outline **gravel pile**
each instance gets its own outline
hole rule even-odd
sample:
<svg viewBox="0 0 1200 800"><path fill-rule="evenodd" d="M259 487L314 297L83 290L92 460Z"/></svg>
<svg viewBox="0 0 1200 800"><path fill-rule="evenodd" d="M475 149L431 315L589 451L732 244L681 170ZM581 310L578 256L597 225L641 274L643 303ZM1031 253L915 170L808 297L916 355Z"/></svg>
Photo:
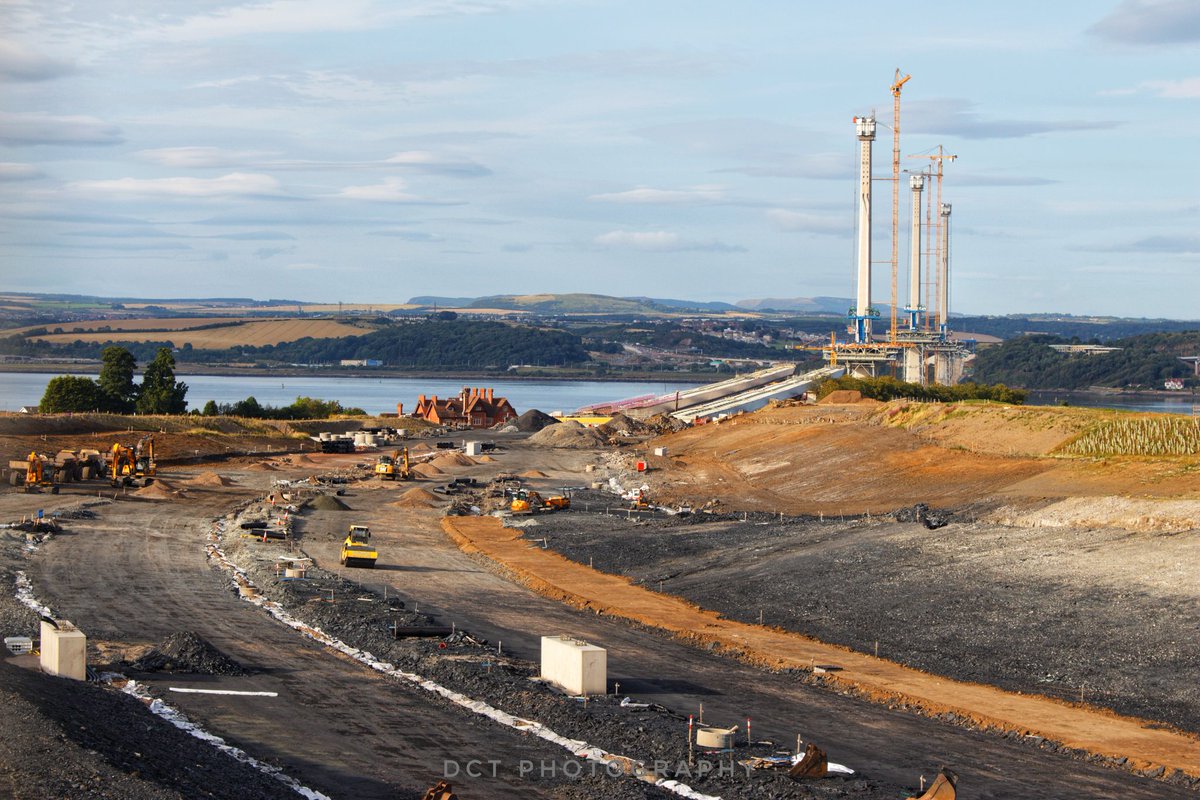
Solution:
<svg viewBox="0 0 1200 800"><path fill-rule="evenodd" d="M616 434L626 434L635 436L653 433L654 429L647 424L619 412L606 423L598 427L599 431L608 436Z"/></svg>
<svg viewBox="0 0 1200 800"><path fill-rule="evenodd" d="M332 495L323 494L315 497L306 504L316 510L331 511L351 510L349 506L338 498Z"/></svg>
<svg viewBox="0 0 1200 800"><path fill-rule="evenodd" d="M230 676L243 676L251 673L194 632L182 631L171 635L160 644L129 665L134 670L145 672L175 672Z"/></svg>
<svg viewBox="0 0 1200 800"><path fill-rule="evenodd" d="M605 446L605 437L595 429L588 428L574 421L566 421L543 429L529 437L528 443L533 445L556 448L577 449L590 449Z"/></svg>
<svg viewBox="0 0 1200 800"><path fill-rule="evenodd" d="M559 424L561 420L535 409L531 409L505 425L514 427L521 432L538 432L551 425Z"/></svg>

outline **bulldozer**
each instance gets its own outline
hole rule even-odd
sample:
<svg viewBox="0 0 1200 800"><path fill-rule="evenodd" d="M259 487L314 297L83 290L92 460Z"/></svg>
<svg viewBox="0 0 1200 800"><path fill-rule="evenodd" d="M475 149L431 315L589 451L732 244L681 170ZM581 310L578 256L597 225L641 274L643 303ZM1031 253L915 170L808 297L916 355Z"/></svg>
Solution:
<svg viewBox="0 0 1200 800"><path fill-rule="evenodd" d="M359 567L374 568L378 556L377 550L370 543L370 531L367 526L357 525L351 525L342 546L340 556L340 563L347 567Z"/></svg>
<svg viewBox="0 0 1200 800"><path fill-rule="evenodd" d="M109 454L109 472L112 486L130 486L140 480L145 487L152 483L156 474L156 463L154 455L154 437L144 437L132 448L116 443L111 448Z"/></svg>
<svg viewBox="0 0 1200 800"><path fill-rule="evenodd" d="M410 463L408 448L402 448L393 453L380 455L374 470L376 476L383 480L412 480L413 476Z"/></svg>
<svg viewBox="0 0 1200 800"><path fill-rule="evenodd" d="M30 453L26 460L14 460L9 462L10 474L10 483L14 486L24 485L24 491L28 493L38 491L43 487L48 487L51 494L59 494L58 477L53 459L39 454L35 451Z"/></svg>

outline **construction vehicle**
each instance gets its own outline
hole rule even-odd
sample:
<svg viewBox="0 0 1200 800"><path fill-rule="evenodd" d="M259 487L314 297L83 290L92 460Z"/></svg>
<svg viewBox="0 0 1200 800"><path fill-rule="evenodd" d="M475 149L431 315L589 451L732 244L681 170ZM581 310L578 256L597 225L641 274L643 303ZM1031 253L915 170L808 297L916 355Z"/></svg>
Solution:
<svg viewBox="0 0 1200 800"><path fill-rule="evenodd" d="M402 448L393 453L380 455L375 468L375 475L382 480L412 480L413 475L411 469L408 448Z"/></svg>
<svg viewBox="0 0 1200 800"><path fill-rule="evenodd" d="M132 448L116 443L112 447L109 453L109 466L108 471L112 486L130 486L141 480L144 487L151 484L156 474L156 463L154 455L154 437L144 437Z"/></svg>
<svg viewBox="0 0 1200 800"><path fill-rule="evenodd" d="M570 498L564 495L554 495L543 498L537 491L526 489L519 489L514 493L510 508L513 513L521 513L550 512L558 510L566 510L570 508Z"/></svg>
<svg viewBox="0 0 1200 800"><path fill-rule="evenodd" d="M645 510L650 508L650 501L644 489L639 489L638 494L631 501L631 510Z"/></svg>
<svg viewBox="0 0 1200 800"><path fill-rule="evenodd" d="M57 483L60 477L55 467L54 461L47 456L41 455L35 451L30 453L26 460L14 460L9 462L11 486L23 486L26 493L38 491L43 487L48 487L51 494L56 494L60 491Z"/></svg>
<svg viewBox="0 0 1200 800"><path fill-rule="evenodd" d="M344 566L374 568L378 556L377 550L370 543L370 532L368 526L356 525L351 525L342 546L340 556L340 563Z"/></svg>

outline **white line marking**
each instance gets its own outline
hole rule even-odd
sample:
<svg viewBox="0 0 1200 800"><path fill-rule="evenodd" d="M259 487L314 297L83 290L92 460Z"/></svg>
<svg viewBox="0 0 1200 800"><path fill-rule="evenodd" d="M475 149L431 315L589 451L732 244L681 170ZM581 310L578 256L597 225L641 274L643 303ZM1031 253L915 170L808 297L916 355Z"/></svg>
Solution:
<svg viewBox="0 0 1200 800"><path fill-rule="evenodd" d="M279 693L264 691L242 691L228 690L202 689L178 687L168 687L170 692L223 695L248 696L277 697Z"/></svg>

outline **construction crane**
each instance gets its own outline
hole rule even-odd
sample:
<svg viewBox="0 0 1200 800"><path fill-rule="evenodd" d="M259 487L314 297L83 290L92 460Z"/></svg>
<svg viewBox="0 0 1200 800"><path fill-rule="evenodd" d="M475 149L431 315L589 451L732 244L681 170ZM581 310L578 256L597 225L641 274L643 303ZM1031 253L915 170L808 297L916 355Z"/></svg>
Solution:
<svg viewBox="0 0 1200 800"><path fill-rule="evenodd" d="M902 75L901 70L897 67L891 89L893 100L893 146L892 179L893 186L892 199L891 236L891 324L889 340L893 345L896 341L898 321L897 317L898 297L898 235L900 168L900 105L902 86L911 79L911 75Z"/></svg>
<svg viewBox="0 0 1200 800"><path fill-rule="evenodd" d="M930 196L928 204L929 211L927 217L927 242L929 236L935 234L936 250L927 247L926 263L931 263L930 259L936 255L937 270L926 270L931 282L939 287L944 279L940 250L942 238L942 220L940 214L936 217L936 231L932 230L929 223L934 221L928 219L934 206L934 198ZM931 173L936 182L937 191L936 200L936 207L940 210L942 206L942 183L944 162L956 160L958 155L946 154L942 145L938 145L937 153L912 155L908 157L929 159L937 167ZM938 317L940 313L937 301L940 292L931 292L927 282L925 294L925 304L926 308L925 329L929 330L930 317ZM931 293L935 302L933 313L929 313Z"/></svg>

